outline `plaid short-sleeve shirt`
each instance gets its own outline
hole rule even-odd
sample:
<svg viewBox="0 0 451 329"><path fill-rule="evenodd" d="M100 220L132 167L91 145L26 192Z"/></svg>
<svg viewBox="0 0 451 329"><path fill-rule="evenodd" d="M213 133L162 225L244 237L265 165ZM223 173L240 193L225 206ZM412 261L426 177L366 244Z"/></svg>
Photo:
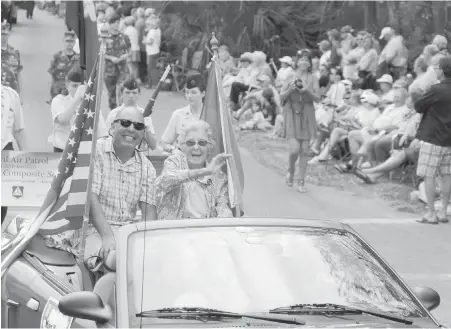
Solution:
<svg viewBox="0 0 451 329"><path fill-rule="evenodd" d="M93 180L92 191L99 196L99 200L107 221L122 222L135 220L137 208L140 201L148 204L155 205L155 186L156 172L151 162L141 153L136 151L133 157L125 163L122 163L116 155L113 146L112 136L104 139L99 139L97 143Z"/></svg>

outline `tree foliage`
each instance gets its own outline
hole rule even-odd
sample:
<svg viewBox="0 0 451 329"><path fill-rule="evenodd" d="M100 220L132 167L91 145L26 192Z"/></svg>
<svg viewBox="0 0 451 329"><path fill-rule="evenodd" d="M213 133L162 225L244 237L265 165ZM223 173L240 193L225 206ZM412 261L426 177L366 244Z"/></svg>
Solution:
<svg viewBox="0 0 451 329"><path fill-rule="evenodd" d="M203 49L209 42L213 31L221 44L227 44L233 56L237 56L246 51L263 50L271 57L294 54L296 50L306 47L315 48L318 42L325 37L325 32L330 29L350 25L356 30L365 29L378 35L384 26L392 26L404 36L412 56L416 56L437 32L446 35L445 29L451 30L450 22L451 2L441 1L325 1L317 2L285 1L163 1L157 3L161 13L163 37L169 50L177 57L185 47L189 47L192 52ZM155 8L155 1L150 4Z"/></svg>

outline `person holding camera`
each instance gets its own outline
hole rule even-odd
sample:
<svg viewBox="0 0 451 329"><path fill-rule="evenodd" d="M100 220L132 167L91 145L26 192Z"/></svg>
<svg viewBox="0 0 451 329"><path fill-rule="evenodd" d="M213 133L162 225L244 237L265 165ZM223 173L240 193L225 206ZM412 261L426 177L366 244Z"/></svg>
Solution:
<svg viewBox="0 0 451 329"><path fill-rule="evenodd" d="M298 52L298 58L296 64L296 75L291 79L282 87L281 94L281 99L284 104L284 124L282 136L288 139L289 143L289 151L288 172L286 176L286 184L291 187L294 181L295 165L299 157L299 178L296 185L297 191L302 193L306 192L304 184L307 166L309 145L310 141L316 137L316 123L314 102L319 102L320 98L319 81L311 72L312 65L311 54L310 50L303 50Z"/></svg>

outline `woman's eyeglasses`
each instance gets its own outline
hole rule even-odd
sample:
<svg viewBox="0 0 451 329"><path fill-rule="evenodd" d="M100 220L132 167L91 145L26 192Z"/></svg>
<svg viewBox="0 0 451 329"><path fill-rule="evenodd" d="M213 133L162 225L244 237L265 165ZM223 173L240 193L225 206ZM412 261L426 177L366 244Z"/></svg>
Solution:
<svg viewBox="0 0 451 329"><path fill-rule="evenodd" d="M188 140L184 143L189 147L194 147L196 144L202 147L204 147L208 145L208 141L204 140L200 140L196 142L197 141L192 140Z"/></svg>
<svg viewBox="0 0 451 329"><path fill-rule="evenodd" d="M127 128L131 125L133 124L135 130L141 131L142 130L146 127L144 123L138 122L134 122L129 120L123 119L118 119L113 122L118 122L120 123L122 127Z"/></svg>

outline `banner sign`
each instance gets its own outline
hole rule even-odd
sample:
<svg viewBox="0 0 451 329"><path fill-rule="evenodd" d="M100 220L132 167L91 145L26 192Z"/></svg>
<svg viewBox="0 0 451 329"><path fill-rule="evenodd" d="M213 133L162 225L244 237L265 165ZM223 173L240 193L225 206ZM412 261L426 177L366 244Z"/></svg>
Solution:
<svg viewBox="0 0 451 329"><path fill-rule="evenodd" d="M55 172L58 166L62 153L17 152L15 151L1 151L2 160L1 165L2 175L2 193L1 202L2 206L21 207L41 207L49 189Z"/></svg>

